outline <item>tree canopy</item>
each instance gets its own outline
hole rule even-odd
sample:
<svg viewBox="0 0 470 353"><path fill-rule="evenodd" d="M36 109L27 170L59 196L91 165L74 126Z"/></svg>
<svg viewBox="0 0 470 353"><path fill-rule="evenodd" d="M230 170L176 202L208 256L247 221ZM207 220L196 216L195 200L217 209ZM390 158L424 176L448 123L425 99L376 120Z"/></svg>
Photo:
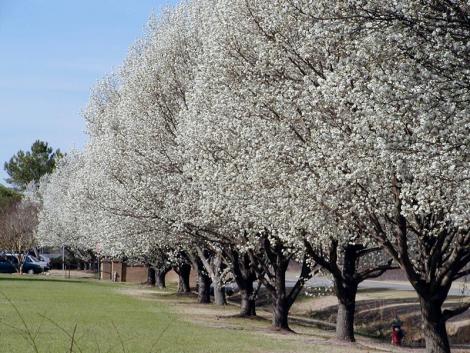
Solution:
<svg viewBox="0 0 470 353"><path fill-rule="evenodd" d="M21 195L19 193L12 189L0 184L0 210L4 209L4 208L13 203L20 200L21 199Z"/></svg>
<svg viewBox="0 0 470 353"><path fill-rule="evenodd" d="M355 295L360 282L399 264L419 297L428 353L450 353L445 321L469 308L469 302L450 310L442 309L453 281L470 274L470 196L469 49L470 29L467 10L449 3L414 0L356 2L295 0L202 0L188 1L158 19L151 19L146 35L132 49L119 71L101 81L92 93L85 115L89 140L84 151L64 157L51 177L43 178L38 191L42 198L38 234L40 244L60 244L93 250L112 258L151 258L164 251L157 264L177 263L180 278L189 259L198 273L199 289L212 281L215 298L226 273L231 272L240 289L243 303L253 301L253 282L262 283L272 297L274 329L288 330L288 312L307 279L319 267L334 278L335 293L338 297L337 338L354 341ZM296 285L286 288L286 271L291 258L303 264ZM253 315L251 308L241 315Z"/></svg>
<svg viewBox="0 0 470 353"><path fill-rule="evenodd" d="M46 174L50 174L55 168L57 160L64 156L59 149L55 150L46 142L38 140L32 144L30 151L19 150L9 161L4 163L4 170L8 173L9 177L6 181L20 190L25 190L28 184L33 181L38 182L41 177Z"/></svg>

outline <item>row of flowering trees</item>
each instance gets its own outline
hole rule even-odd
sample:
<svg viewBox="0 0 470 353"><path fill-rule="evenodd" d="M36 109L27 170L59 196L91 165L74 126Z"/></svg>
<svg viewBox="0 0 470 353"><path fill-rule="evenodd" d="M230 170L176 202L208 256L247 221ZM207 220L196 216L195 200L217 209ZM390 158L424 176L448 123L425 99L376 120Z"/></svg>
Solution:
<svg viewBox="0 0 470 353"><path fill-rule="evenodd" d="M288 312L307 279L316 271L331 274L338 299L337 338L353 342L355 299L359 283L397 265L405 271L420 300L427 352L450 352L445 325L448 319L466 310L470 304L446 310L442 307L453 281L469 274L470 250L470 11L462 1L382 1L238 0L191 0L150 21L145 36L132 48L122 67L95 87L85 114L89 142L82 152L71 153L60 162L56 172L42 180L39 191L42 204L38 237L45 244L61 244L95 251L106 256L139 259L149 264L158 283L164 286L164 276L172 267L180 276L180 291L187 291L190 266L198 272L199 302L209 302L209 284L213 284L216 304L225 303L223 284L228 275L236 281L242 294L241 316L255 315L256 282L262 284L273 297L273 327L288 330ZM303 264L295 286L286 288L286 270L291 259Z"/></svg>

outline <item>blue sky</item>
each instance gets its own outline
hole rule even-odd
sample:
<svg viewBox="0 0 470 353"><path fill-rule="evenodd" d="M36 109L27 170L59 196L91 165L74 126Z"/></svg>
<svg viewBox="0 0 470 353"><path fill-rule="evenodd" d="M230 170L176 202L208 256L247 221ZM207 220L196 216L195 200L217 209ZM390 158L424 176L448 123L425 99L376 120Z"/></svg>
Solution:
<svg viewBox="0 0 470 353"><path fill-rule="evenodd" d="M86 141L85 128L81 113L87 102L90 90L97 81L118 66L126 56L128 49L143 33L145 24L151 13L159 13L164 8L175 4L178 0L7 0L0 0L0 183L7 177L2 165L19 149L27 150L36 139L41 139L64 151L82 147Z"/></svg>

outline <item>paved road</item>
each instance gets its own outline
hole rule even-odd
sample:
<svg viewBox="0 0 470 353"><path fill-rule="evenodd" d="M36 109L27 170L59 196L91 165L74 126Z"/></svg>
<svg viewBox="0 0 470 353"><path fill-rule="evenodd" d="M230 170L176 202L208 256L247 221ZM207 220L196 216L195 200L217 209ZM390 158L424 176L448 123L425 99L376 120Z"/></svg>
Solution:
<svg viewBox="0 0 470 353"><path fill-rule="evenodd" d="M400 281L386 281L370 280L366 280L360 284L359 288L379 288L395 290L408 291L414 291L414 289L409 283ZM323 277L317 277L315 276L306 283L307 286L320 287L330 287L333 285L331 280L327 278ZM454 284L449 292L449 295L456 296L462 296L462 294L466 296L470 296L470 282L463 290L461 281L460 283L454 283ZM286 282L286 286L291 287L295 285L296 281L295 277L288 276Z"/></svg>

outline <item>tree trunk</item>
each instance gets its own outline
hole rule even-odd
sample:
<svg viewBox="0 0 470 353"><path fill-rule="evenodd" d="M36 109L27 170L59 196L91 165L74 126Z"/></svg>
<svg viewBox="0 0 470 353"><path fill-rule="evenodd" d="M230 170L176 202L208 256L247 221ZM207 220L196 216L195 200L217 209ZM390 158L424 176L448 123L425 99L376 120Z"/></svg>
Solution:
<svg viewBox="0 0 470 353"><path fill-rule="evenodd" d="M256 316L256 304L255 295L253 287L253 281L247 280L245 283L244 289L240 289L241 301L240 316L247 317Z"/></svg>
<svg viewBox="0 0 470 353"><path fill-rule="evenodd" d="M442 313L442 301L432 301L424 298L420 298L421 311L423 323L423 332L427 353L450 353L450 347L446 327L446 322Z"/></svg>
<svg viewBox="0 0 470 353"><path fill-rule="evenodd" d="M230 259L231 271L240 292L241 298L240 317L247 317L256 316L255 293L253 288L253 284L256 278L256 275L252 268L252 264L247 254L241 254L236 250L228 248L227 253Z"/></svg>
<svg viewBox="0 0 470 353"><path fill-rule="evenodd" d="M338 301L338 306L336 322L336 335L337 339L350 342L355 342L354 331L355 307L357 288L357 283L347 283L342 279L335 279L335 290Z"/></svg>
<svg viewBox="0 0 470 353"><path fill-rule="evenodd" d="M347 303L343 303L339 302L338 305L336 328L336 337L340 340L352 342L355 342L354 331L355 301Z"/></svg>
<svg viewBox="0 0 470 353"><path fill-rule="evenodd" d="M189 282L191 267L189 264L183 264L178 267L177 271L178 277L179 275L178 288L178 293L189 293L190 291L190 286Z"/></svg>
<svg viewBox="0 0 470 353"><path fill-rule="evenodd" d="M155 272L155 279L156 285L159 289L163 289L166 288L166 279L165 281L166 275L169 271L168 269L157 269Z"/></svg>
<svg viewBox="0 0 470 353"><path fill-rule="evenodd" d="M199 269L198 274L198 302L202 304L209 304L211 303L210 298L210 289L211 279L203 269Z"/></svg>
<svg viewBox="0 0 470 353"><path fill-rule="evenodd" d="M275 270L275 281L274 285L275 289L272 293L272 302L273 310L272 325L274 329L279 330L290 330L288 323L288 315L290 307L288 299L286 295L285 276L287 268L288 261L283 261L278 254L278 263Z"/></svg>
<svg viewBox="0 0 470 353"><path fill-rule="evenodd" d="M255 271L259 281L263 284L270 294L272 299L272 328L276 330L291 331L288 324L288 316L290 308L303 285L304 278L301 276L288 295L286 289L286 272L292 255L279 238L275 237L271 240L268 236L268 232L264 232L260 234L259 243L259 249L255 251L249 250L248 253L250 261L253 264L252 269ZM263 253L267 256L259 256L258 253ZM305 268L305 261L302 267L302 273Z"/></svg>
<svg viewBox="0 0 470 353"><path fill-rule="evenodd" d="M156 282L156 278L155 277L156 273L154 268L150 266L148 266L147 277L147 285L154 286L155 286Z"/></svg>
<svg viewBox="0 0 470 353"><path fill-rule="evenodd" d="M210 289L211 279L207 272L203 263L200 257L194 252L188 252L187 255L192 264L193 268L197 271L197 276L198 280L197 284L198 298L198 302L201 304L211 304L210 297Z"/></svg>
<svg viewBox="0 0 470 353"><path fill-rule="evenodd" d="M216 281L213 281L214 299L214 304L219 305L225 305L226 303L225 288L222 284L221 286L218 278Z"/></svg>
<svg viewBox="0 0 470 353"><path fill-rule="evenodd" d="M279 330L290 330L288 323L288 318L289 306L285 295L272 296L273 304L272 303L273 310L272 325L274 329Z"/></svg>
<svg viewBox="0 0 470 353"><path fill-rule="evenodd" d="M358 250L362 248L362 245L352 244L347 244L344 248L344 255L342 268L339 274L336 270L333 275L334 279L335 291L338 301L338 306L336 322L336 337L340 340L350 342L355 342L354 331L355 306L356 302L356 296L359 282L355 278L357 271L356 267Z"/></svg>
<svg viewBox="0 0 470 353"><path fill-rule="evenodd" d="M206 249L201 248L197 247L198 258L197 262L201 264L205 268L205 272L209 275L212 282L214 298L214 303L217 305L226 305L225 290L224 285L221 285L222 281L221 275L225 265L224 266L222 255L220 252L212 253ZM202 269L199 271L203 271Z"/></svg>

